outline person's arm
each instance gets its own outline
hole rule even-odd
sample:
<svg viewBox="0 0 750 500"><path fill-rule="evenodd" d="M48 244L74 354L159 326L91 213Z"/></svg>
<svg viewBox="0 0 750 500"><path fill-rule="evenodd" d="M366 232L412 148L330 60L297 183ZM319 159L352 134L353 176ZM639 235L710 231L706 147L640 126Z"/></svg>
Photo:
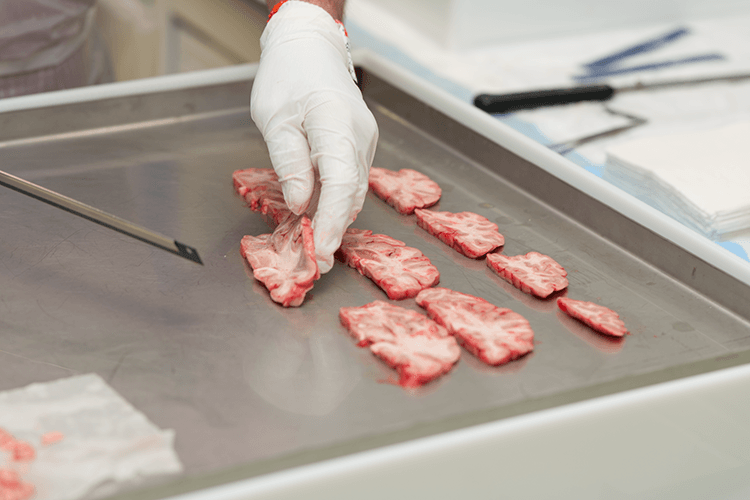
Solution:
<svg viewBox="0 0 750 500"><path fill-rule="evenodd" d="M345 0L300 0L319 6L325 10L335 19L340 21L343 19L343 15ZM281 0L266 0L266 3L270 11Z"/></svg>
<svg viewBox="0 0 750 500"><path fill-rule="evenodd" d="M313 215L314 244L320 273L328 272L333 264L333 255L340 245L344 232L362 208L368 190L368 174L374 156L378 135L377 123L367 107L355 82L348 49L348 39L340 20L345 0L289 0L278 8L269 21L261 38L261 58L251 93L251 116L266 140L272 164L281 183L286 203L295 214L306 212ZM269 6L278 4L273 0L267 0Z"/></svg>

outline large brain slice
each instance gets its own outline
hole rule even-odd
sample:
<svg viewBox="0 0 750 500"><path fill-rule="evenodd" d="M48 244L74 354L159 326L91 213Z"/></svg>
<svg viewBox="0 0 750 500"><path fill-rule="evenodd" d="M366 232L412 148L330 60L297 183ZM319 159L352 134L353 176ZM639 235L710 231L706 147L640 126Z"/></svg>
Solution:
<svg viewBox="0 0 750 500"><path fill-rule="evenodd" d="M414 212L417 218L418 225L465 256L472 258L478 258L500 246L504 245L504 238L498 231L498 226L484 217L472 212L453 213L449 212L439 212L423 209L416 209Z"/></svg>
<svg viewBox="0 0 750 500"><path fill-rule="evenodd" d="M421 314L383 301L376 301L360 307L342 307L339 314L341 321L361 347L369 346L370 350L390 366L396 369L400 377L399 384L405 387L415 387L429 382L451 370L460 357L460 349L456 341L443 327Z"/></svg>
<svg viewBox="0 0 750 500"><path fill-rule="evenodd" d="M521 255L509 257L496 253L488 253L486 261L488 266L500 276L522 291L544 299L554 292L565 289L568 285L567 274L564 268L551 258L537 252L530 252L525 255Z"/></svg>
<svg viewBox="0 0 750 500"><path fill-rule="evenodd" d="M443 326L452 334L458 338L460 344L473 354L486 363L497 366L516 359L532 351L534 334L529 322L521 315L507 308L500 308L480 298L443 288L432 288L424 290L417 295L416 302L427 311L430 317Z"/></svg>
<svg viewBox="0 0 750 500"><path fill-rule="evenodd" d="M428 207L438 202L442 193L440 186L425 175L411 169L402 169L397 172L381 168L371 167L369 177L369 186L377 196L396 209L400 214L407 215L412 214L416 208Z"/></svg>
<svg viewBox="0 0 750 500"><path fill-rule="evenodd" d="M438 283L440 274L436 267L418 249L406 246L403 242L382 234L375 234L371 231L349 228L344 235L341 246L337 254L340 259L376 283L393 301L414 297L422 290Z"/></svg>

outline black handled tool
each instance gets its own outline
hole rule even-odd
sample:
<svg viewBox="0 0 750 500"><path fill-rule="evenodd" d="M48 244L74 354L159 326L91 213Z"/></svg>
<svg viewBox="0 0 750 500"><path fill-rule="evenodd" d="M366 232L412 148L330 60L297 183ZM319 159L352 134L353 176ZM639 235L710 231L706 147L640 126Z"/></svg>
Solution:
<svg viewBox="0 0 750 500"><path fill-rule="evenodd" d="M50 190L4 172L0 171L0 184L11 189L88 220L131 237L199 264L203 264L196 249L110 214Z"/></svg>
<svg viewBox="0 0 750 500"><path fill-rule="evenodd" d="M489 113L507 113L512 111L572 103L584 101L606 101L614 95L615 89L607 85L592 85L558 89L553 89L496 95L484 94L478 95L474 101L476 107Z"/></svg>
<svg viewBox="0 0 750 500"><path fill-rule="evenodd" d="M649 90L671 87L695 85L724 81L729 82L750 79L750 74L744 74L728 75L689 80L669 81L647 84L640 83L630 86L618 88L614 88L608 85L592 85L558 89L552 89L506 94L482 94L477 96L474 101L476 107L489 113L507 113L513 111L586 101L607 101L618 93L623 92Z"/></svg>

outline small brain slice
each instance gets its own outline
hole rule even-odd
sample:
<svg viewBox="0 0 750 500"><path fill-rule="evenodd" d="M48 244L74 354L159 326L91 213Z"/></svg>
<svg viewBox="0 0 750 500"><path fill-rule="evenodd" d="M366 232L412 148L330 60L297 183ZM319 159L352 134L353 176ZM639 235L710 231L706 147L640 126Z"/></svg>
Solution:
<svg viewBox="0 0 750 500"><path fill-rule="evenodd" d="M11 434L4 430L5 429L0 428L0 449L7 450L9 445L15 442L15 438Z"/></svg>
<svg viewBox="0 0 750 500"><path fill-rule="evenodd" d="M34 495L35 489L33 485L22 481L18 471L12 470L0 469L0 500L28 500Z"/></svg>
<svg viewBox="0 0 750 500"><path fill-rule="evenodd" d="M557 302L559 308L568 315L584 323L596 331L610 336L621 337L628 333L624 323L616 312L603 306L590 302L566 298L559 298Z"/></svg>
<svg viewBox="0 0 750 500"><path fill-rule="evenodd" d="M9 469L0 469L0 500L28 500L34 495L35 489L33 485L22 481L20 475L16 470ZM0 429L0 449L10 452L12 462L28 462L33 461L36 457L36 453L33 447L29 443L15 439L13 435L1 428Z"/></svg>
<svg viewBox="0 0 750 500"><path fill-rule="evenodd" d="M58 431L53 431L44 434L41 438L41 444L46 446L54 444L59 442L64 439L64 434Z"/></svg>
<svg viewBox="0 0 750 500"><path fill-rule="evenodd" d="M482 216L471 212L461 212L457 213L445 212L439 212L423 209L416 209L414 212L417 218L418 225L443 242L469 258L478 258L499 247L504 245L504 236L498 232L498 226Z"/></svg>
<svg viewBox="0 0 750 500"><path fill-rule="evenodd" d="M236 192L243 197L248 205L252 210L269 216L278 226L292 214L285 201L280 183L276 174L273 169L250 168L243 170L238 170L233 173L233 182Z"/></svg>
<svg viewBox="0 0 750 500"><path fill-rule="evenodd" d="M440 274L438 270L422 252L415 248L409 247L403 242L382 234L373 234L372 231L350 228L345 232L337 257L377 284L393 300L401 300L414 297L422 290L434 286L439 282Z"/></svg>
<svg viewBox="0 0 750 500"><path fill-rule="evenodd" d="M33 461L36 457L36 452L33 446L27 442L19 441L15 441L11 449L13 460L17 462L26 462Z"/></svg>
<svg viewBox="0 0 750 500"><path fill-rule="evenodd" d="M416 298L417 304L426 310L431 318L444 327L457 338L459 343L471 353L487 364L495 366L501 365L517 359L533 350L534 333L528 321L521 315L509 309L497 307L483 299L444 288L433 288L422 291Z"/></svg>
<svg viewBox="0 0 750 500"><path fill-rule="evenodd" d="M0 449L10 452L12 460L16 462L20 462L33 461L36 457L36 453L34 447L30 444L24 441L19 440L13 437L13 435L2 429L0 429Z"/></svg>
<svg viewBox="0 0 750 500"><path fill-rule="evenodd" d="M509 257L496 253L491 253L487 255L486 263L494 272L520 290L540 298L545 298L554 292L568 287L567 273L564 268L548 256L535 252L530 252L525 255L521 255Z"/></svg>
<svg viewBox="0 0 750 500"><path fill-rule="evenodd" d="M445 328L418 312L400 307L383 301L376 301L360 307L345 307L340 309L340 320L361 347L369 346L371 352L397 371L399 375L399 384L404 387L417 387L427 383L450 371L460 356L460 349L456 341Z"/></svg>
<svg viewBox="0 0 750 500"><path fill-rule="evenodd" d="M396 172L382 168L371 167L369 177L369 186L377 196L393 207L402 215L411 215L416 208L422 208L431 206L438 202L442 193L440 186L425 175L412 169L402 169Z"/></svg>
<svg viewBox="0 0 750 500"><path fill-rule="evenodd" d="M319 279L320 275L315 256L311 219L304 215L290 217L276 228L273 233L256 236L244 236L241 242L241 252L252 268L254 277L268 289L273 300L285 307L300 306L304 300L307 292L312 288L315 280Z"/></svg>

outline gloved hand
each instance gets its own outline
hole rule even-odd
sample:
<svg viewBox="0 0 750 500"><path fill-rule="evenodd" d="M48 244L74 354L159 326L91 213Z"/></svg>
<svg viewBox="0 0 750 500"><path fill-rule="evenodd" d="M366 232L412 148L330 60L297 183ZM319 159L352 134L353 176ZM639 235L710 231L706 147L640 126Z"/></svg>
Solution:
<svg viewBox="0 0 750 500"><path fill-rule="evenodd" d="M343 234L361 209L368 189L368 176L378 137L377 125L350 73L349 57L346 36L331 16L320 7L301 1L287 1L270 20L261 37L262 54L251 95L251 115L266 141L273 166L280 180L286 202L296 215L314 209L313 224L317 262L321 273L329 272L333 264L333 254L340 245Z"/></svg>

